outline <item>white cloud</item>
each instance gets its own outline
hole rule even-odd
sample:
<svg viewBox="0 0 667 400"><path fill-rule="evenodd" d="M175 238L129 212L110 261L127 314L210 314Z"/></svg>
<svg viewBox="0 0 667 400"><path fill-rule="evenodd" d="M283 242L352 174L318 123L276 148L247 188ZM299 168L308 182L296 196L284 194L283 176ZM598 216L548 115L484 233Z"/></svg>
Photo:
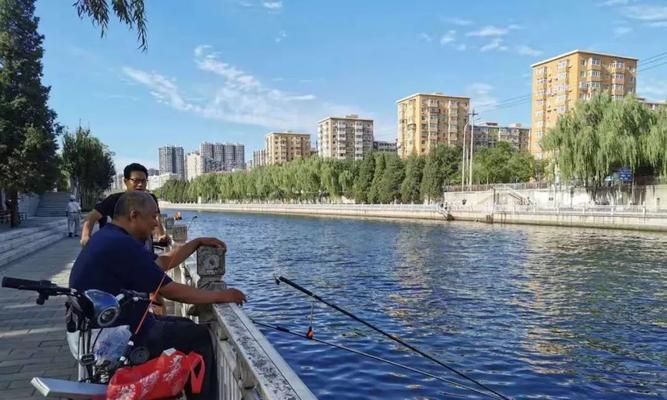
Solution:
<svg viewBox="0 0 667 400"><path fill-rule="evenodd" d="M160 74L152 72L147 72L127 67L122 68L123 73L133 80L149 88L152 96L160 103L169 105L177 110L186 111L192 111L194 108L179 94L178 89L172 81Z"/></svg>
<svg viewBox="0 0 667 400"><path fill-rule="evenodd" d="M264 1L262 4L264 8L266 8L272 10L278 10L282 9L283 5L282 1Z"/></svg>
<svg viewBox="0 0 667 400"><path fill-rule="evenodd" d="M534 49L526 45L520 45L516 47L516 52L521 55L532 56L538 56L544 53L540 50Z"/></svg>
<svg viewBox="0 0 667 400"><path fill-rule="evenodd" d="M283 30L281 30L278 34L274 39L274 40L276 43L280 43L283 39L287 37L287 35L285 31Z"/></svg>
<svg viewBox="0 0 667 400"><path fill-rule="evenodd" d="M633 30L632 28L625 26L614 27L613 32L615 37L619 37L627 34L632 32Z"/></svg>
<svg viewBox="0 0 667 400"><path fill-rule="evenodd" d="M476 82L466 87L465 91L467 95L471 97L471 101L475 108L479 108L481 107L488 108L492 108L496 106L498 101L494 96L490 95L494 88L492 85L485 83L480 82Z"/></svg>
<svg viewBox="0 0 667 400"><path fill-rule="evenodd" d="M522 28L518 25L514 24L510 24L509 26L505 27L497 27L492 25L488 25L481 28L477 30L468 32L465 36L488 37L495 37L507 35L511 30L514 30Z"/></svg>
<svg viewBox="0 0 667 400"><path fill-rule="evenodd" d="M502 39L500 38L494 38L488 43L480 48L480 51L483 52L494 50L501 51L506 51L508 48L502 44Z"/></svg>
<svg viewBox="0 0 667 400"><path fill-rule="evenodd" d="M440 44L443 45L450 43L455 41L455 37L456 31L454 30L450 30L440 38Z"/></svg>
<svg viewBox="0 0 667 400"><path fill-rule="evenodd" d="M663 27L667 25L667 6L638 5L623 7L622 10L625 16L631 19L645 23L649 26L654 27Z"/></svg>
<svg viewBox="0 0 667 400"><path fill-rule="evenodd" d="M424 41L427 42L432 42L433 40L432 36L426 33L423 33L423 32L419 34L419 39Z"/></svg>
<svg viewBox="0 0 667 400"><path fill-rule="evenodd" d="M613 6L626 5L630 3L630 0L607 0L599 4L602 6Z"/></svg>
<svg viewBox="0 0 667 400"><path fill-rule="evenodd" d="M311 131L316 121L329 115L360 114L372 118L371 114L352 106L335 104L318 100L314 94L291 93L266 86L256 77L222 60L218 54L209 46L203 45L194 49L194 62L199 70L219 76L223 80L217 87L213 87L213 92L200 100L188 100L173 80L168 79L159 73L143 71L129 67L123 67L123 73L135 82L145 86L153 97L159 102L181 111L188 112L207 118L228 122L261 126L270 129L289 129Z"/></svg>
<svg viewBox="0 0 667 400"><path fill-rule="evenodd" d="M445 21L452 24L459 26L467 26L472 24L472 21L467 19L455 17L451 17L453 18L446 18Z"/></svg>

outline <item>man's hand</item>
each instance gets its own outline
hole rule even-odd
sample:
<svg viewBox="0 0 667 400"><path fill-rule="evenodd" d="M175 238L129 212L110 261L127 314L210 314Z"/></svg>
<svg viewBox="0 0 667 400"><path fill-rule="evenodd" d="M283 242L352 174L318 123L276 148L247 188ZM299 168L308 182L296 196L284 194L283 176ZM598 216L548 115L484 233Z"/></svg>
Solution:
<svg viewBox="0 0 667 400"><path fill-rule="evenodd" d="M234 303L238 305L242 305L246 301L246 297L244 293L237 289L233 288L231 288L220 291L221 297L217 303Z"/></svg>
<svg viewBox="0 0 667 400"><path fill-rule="evenodd" d="M161 236L160 236L155 243L155 244L163 247L167 246L172 243L172 238L166 234Z"/></svg>
<svg viewBox="0 0 667 400"><path fill-rule="evenodd" d="M225 243L220 240L216 238L210 237L203 237L196 239L199 247L204 246L220 248L224 249L226 252L227 248L225 244Z"/></svg>
<svg viewBox="0 0 667 400"><path fill-rule="evenodd" d="M82 231L82 233L80 241L81 246L85 246L89 240L90 238L90 236L84 231Z"/></svg>

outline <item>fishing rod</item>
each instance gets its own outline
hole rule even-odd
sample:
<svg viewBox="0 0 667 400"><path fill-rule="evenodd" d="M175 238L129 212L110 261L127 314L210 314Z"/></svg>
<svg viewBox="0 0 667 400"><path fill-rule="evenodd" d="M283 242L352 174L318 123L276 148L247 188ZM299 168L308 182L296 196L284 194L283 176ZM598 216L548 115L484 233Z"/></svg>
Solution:
<svg viewBox="0 0 667 400"><path fill-rule="evenodd" d="M504 400L511 400L510 398L499 393L491 388L459 371L454 368L449 366L443 362L432 356L407 343L401 339L391 334L360 318L346 310L334 304L327 301L305 288L282 276L274 276L277 285L282 282L290 286L315 299L357 321L381 334L402 345L428 359L458 375L472 382L495 395Z"/></svg>
<svg viewBox="0 0 667 400"><path fill-rule="evenodd" d="M294 332L284 327L276 325L271 325L257 321L251 318L251 320L254 324L304 339L313 341L362 356L397 367L417 373L461 388L466 389L481 395L489 397L492 395L470 386L465 385L459 382L441 377L420 369L415 368L402 364L342 345L316 338L308 335L309 334L304 335Z"/></svg>

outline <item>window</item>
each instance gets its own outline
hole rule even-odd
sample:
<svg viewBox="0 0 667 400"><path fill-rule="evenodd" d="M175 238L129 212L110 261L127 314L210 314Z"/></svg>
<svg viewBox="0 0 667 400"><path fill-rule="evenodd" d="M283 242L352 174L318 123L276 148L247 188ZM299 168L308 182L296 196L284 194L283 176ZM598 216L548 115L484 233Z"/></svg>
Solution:
<svg viewBox="0 0 667 400"><path fill-rule="evenodd" d="M558 79L562 80L566 79L567 74L566 72L562 72L558 74Z"/></svg>
<svg viewBox="0 0 667 400"><path fill-rule="evenodd" d="M581 61L581 65L584 66L588 63L587 62L586 59L582 59Z"/></svg>
<svg viewBox="0 0 667 400"><path fill-rule="evenodd" d="M601 75L600 71L594 70L589 71L589 77L594 77L599 78Z"/></svg>
<svg viewBox="0 0 667 400"><path fill-rule="evenodd" d="M580 77L584 77L586 76L586 72L584 71L580 71Z"/></svg>
<svg viewBox="0 0 667 400"><path fill-rule="evenodd" d="M591 64L594 65L601 65L601 61L600 59L592 58L591 60Z"/></svg>
<svg viewBox="0 0 667 400"><path fill-rule="evenodd" d="M613 74L615 75L613 76L615 80L622 80L620 81L624 80L624 74L620 73L615 73L617 74Z"/></svg>

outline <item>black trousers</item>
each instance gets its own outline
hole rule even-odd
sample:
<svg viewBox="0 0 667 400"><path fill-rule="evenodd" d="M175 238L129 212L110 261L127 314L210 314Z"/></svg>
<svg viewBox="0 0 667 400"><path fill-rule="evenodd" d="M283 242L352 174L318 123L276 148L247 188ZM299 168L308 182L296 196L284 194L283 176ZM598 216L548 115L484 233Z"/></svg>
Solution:
<svg viewBox="0 0 667 400"><path fill-rule="evenodd" d="M205 371L202 389L199 395L193 395L190 390L190 384L186 386L187 399L200 399L213 400L217 399L218 381L214 350L208 328L197 324L190 319L172 316L154 316L155 322L142 336L139 341L140 345L147 346L151 358L157 357L166 349L173 348L187 354L192 351L199 353L203 358L205 366Z"/></svg>

